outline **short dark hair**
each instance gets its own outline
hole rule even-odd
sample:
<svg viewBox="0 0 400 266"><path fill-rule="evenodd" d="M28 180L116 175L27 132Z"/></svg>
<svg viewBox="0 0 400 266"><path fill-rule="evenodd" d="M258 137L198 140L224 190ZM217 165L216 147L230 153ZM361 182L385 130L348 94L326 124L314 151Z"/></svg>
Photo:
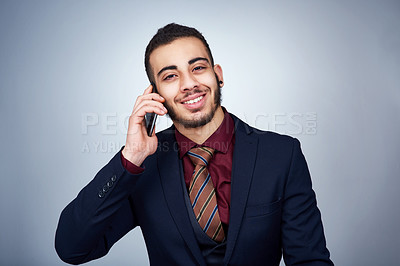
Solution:
<svg viewBox="0 0 400 266"><path fill-rule="evenodd" d="M145 55L145 67L146 73L150 82L155 82L154 78L154 74L150 65L149 59L152 52L159 47L163 45L169 44L177 39L187 37L194 37L199 39L204 45L207 51L211 61L211 66L214 66L214 62L212 54L209 46L203 35L195 28L185 26L174 23L170 23L162 28L160 28L150 41L146 48Z"/></svg>

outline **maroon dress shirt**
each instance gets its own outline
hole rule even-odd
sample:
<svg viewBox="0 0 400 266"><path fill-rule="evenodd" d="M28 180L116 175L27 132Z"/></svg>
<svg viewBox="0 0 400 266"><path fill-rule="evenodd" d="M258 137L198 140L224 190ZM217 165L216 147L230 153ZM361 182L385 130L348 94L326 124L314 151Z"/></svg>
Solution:
<svg viewBox="0 0 400 266"><path fill-rule="evenodd" d="M177 130L175 130L175 135L179 149L179 158L182 159L186 187L188 188L194 170L194 166L186 152L195 147L206 146L215 149L214 155L212 159L209 163L208 168L213 183L215 188L219 213L221 221L225 226L229 225L230 194L231 188L231 180L232 164L234 145L234 122L229 113L224 110L225 114L223 121L217 130L201 145L197 144L183 135ZM121 152L122 165L132 174L138 174L143 173L144 169L135 165L123 157Z"/></svg>

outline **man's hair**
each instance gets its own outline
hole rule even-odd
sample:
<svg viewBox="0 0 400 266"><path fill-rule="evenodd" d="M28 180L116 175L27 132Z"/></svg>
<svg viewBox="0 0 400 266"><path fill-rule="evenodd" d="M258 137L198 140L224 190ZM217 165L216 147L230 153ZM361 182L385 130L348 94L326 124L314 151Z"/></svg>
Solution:
<svg viewBox="0 0 400 266"><path fill-rule="evenodd" d="M145 65L146 73L150 82L155 82L154 78L154 74L149 61L150 56L153 51L159 47L170 43L180 38L189 37L194 37L199 39L204 45L210 58L211 62L211 66L214 66L214 62L212 54L208 44L204 37L197 29L181 25L175 23L171 23L161 28L160 28L150 41L146 48L145 55Z"/></svg>

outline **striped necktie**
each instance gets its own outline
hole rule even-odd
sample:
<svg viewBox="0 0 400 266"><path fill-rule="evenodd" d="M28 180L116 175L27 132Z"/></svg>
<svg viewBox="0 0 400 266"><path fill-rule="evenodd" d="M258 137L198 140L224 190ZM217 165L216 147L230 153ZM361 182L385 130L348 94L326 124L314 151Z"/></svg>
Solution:
<svg viewBox="0 0 400 266"><path fill-rule="evenodd" d="M208 162L213 157L214 149L207 147L196 147L187 152L195 167L192 178L189 185L189 195L194 213L199 224L205 233L212 239L217 242L222 242L225 237L218 210L214 186L207 168Z"/></svg>

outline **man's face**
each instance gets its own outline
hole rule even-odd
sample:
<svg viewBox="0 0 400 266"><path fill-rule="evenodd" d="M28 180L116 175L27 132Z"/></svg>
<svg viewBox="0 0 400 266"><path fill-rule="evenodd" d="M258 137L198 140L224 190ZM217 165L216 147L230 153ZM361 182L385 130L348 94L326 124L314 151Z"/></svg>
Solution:
<svg viewBox="0 0 400 266"><path fill-rule="evenodd" d="M161 46L154 50L150 56L150 64L153 70L158 92L166 99L164 104L168 111L169 115L174 122L180 124L186 128L193 128L202 126L211 121L221 101L220 90L217 78L222 81L222 70L219 65L211 66L209 57L206 49L202 42L198 39L193 37L184 37L176 40L169 44Z"/></svg>

